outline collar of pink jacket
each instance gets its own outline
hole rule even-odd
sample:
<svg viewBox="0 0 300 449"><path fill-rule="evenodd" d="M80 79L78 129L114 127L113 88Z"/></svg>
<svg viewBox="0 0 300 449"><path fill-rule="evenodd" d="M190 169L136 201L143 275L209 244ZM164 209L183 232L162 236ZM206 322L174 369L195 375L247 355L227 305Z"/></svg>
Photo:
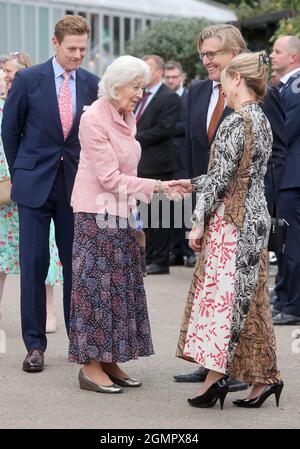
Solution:
<svg viewBox="0 0 300 449"><path fill-rule="evenodd" d="M136 133L136 119L133 113L131 112L126 112L122 117L117 110L113 105L107 98L103 97L101 97L99 103L99 107L103 107L104 104L110 111L112 117L114 121L124 128L124 132L129 135L135 135Z"/></svg>

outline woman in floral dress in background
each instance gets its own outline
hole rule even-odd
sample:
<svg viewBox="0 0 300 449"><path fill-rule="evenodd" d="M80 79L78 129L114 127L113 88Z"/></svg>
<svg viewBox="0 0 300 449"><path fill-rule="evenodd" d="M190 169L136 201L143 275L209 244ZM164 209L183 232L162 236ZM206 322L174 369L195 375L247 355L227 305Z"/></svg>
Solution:
<svg viewBox="0 0 300 449"><path fill-rule="evenodd" d="M18 222L17 204L13 203L4 206L0 206L0 307L3 294L4 285L5 279L7 274L19 274L19 245ZM0 182L4 180L9 179L9 175L2 144L1 137L0 138ZM2 116L4 103L4 99L0 97L0 128L1 126ZM1 310L0 312L0 320L1 318Z"/></svg>

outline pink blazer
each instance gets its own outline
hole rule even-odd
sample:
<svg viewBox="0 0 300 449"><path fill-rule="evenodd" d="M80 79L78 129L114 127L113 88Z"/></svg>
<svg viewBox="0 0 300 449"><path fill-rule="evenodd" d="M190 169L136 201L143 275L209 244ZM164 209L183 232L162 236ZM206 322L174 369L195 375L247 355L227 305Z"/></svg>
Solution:
<svg viewBox="0 0 300 449"><path fill-rule="evenodd" d="M82 116L79 128L79 137L81 148L79 165L74 185L71 202L74 212L103 213L107 212L121 217L127 217L131 209L135 204L135 199L140 199L146 202L150 202L155 188L155 180L137 177L137 168L141 155L141 148L139 142L135 139L136 129L136 121L133 113L127 113L124 120L106 98L102 97L92 104Z"/></svg>

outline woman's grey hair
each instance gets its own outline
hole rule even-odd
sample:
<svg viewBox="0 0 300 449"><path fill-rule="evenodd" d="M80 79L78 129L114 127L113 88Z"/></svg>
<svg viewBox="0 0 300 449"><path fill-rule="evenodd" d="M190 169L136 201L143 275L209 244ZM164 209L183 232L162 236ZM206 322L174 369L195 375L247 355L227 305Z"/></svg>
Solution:
<svg viewBox="0 0 300 449"><path fill-rule="evenodd" d="M149 65L141 59L128 55L118 57L113 63L108 66L99 83L99 97L103 96L112 100L116 100L117 98L115 90L118 87L126 86L139 77L143 79L146 85L150 83L151 79L151 71Z"/></svg>

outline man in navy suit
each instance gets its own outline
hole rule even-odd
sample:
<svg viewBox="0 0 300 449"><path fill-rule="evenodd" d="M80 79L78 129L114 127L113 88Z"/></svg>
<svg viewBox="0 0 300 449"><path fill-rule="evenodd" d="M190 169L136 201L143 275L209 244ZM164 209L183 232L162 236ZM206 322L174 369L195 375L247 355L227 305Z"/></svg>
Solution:
<svg viewBox="0 0 300 449"><path fill-rule="evenodd" d="M78 128L81 115L85 107L91 104L97 97L98 78L80 68L86 52L90 29L85 19L80 16L66 16L57 22L52 42L56 50L56 55L45 63L17 72L4 107L2 127L3 144L11 175L12 187L11 198L18 204L20 233L21 297L21 310L22 334L28 353L23 363L23 370L29 372L43 371L44 365L44 354L47 344L45 332L46 318L46 305L45 282L49 265L49 230L51 217L54 221L56 242L63 267L64 289L64 315L67 332L69 327L72 264L73 216L70 200L79 159L80 147L78 136Z"/></svg>
<svg viewBox="0 0 300 449"><path fill-rule="evenodd" d="M186 76L180 63L176 61L168 61L165 66L164 77L165 84L181 98L181 111L179 120L176 125L176 129L174 141L177 148L180 160L180 165L178 170L173 173L174 179L188 178L185 138L186 114L186 109L187 93L183 86L184 81ZM171 221L172 225L171 232L170 255L170 265L185 265L188 267L194 267L196 260L194 253L189 247L186 237L187 229L184 222L184 201L180 203L171 203ZM182 214L182 219L177 220L177 216L173 217L173 211L178 211L179 204L183 206L181 210Z"/></svg>
<svg viewBox="0 0 300 449"><path fill-rule="evenodd" d="M286 167L280 188L277 204L279 216L285 219L289 224L287 232L285 249L283 255L278 255L278 264L279 272L275 290L277 297L273 305L273 322L277 325L291 325L300 324L300 38L292 36L285 36L276 40L271 56L273 69L280 75L280 83L279 88L286 116L285 127L288 144L288 151Z"/></svg>
<svg viewBox="0 0 300 449"><path fill-rule="evenodd" d="M210 147L219 125L232 111L226 104L222 98L220 87L220 78L221 72L233 57L247 50L245 42L239 30L231 24L220 24L207 27L201 33L198 40L199 56L208 73L208 79L193 84L189 90L187 101L186 142L189 177L195 177L207 173L209 159ZM272 213L274 204L271 166L271 162L275 169L275 177L278 186L284 172L287 153L284 124L284 113L279 94L276 88L269 87L267 95L261 105L270 122L273 134L273 141L272 162L270 161L265 180L266 196L270 213ZM208 370L201 367L193 373L174 376L175 380L181 382L199 382L205 379ZM236 391L247 388L247 384L242 384L231 379L229 391Z"/></svg>

